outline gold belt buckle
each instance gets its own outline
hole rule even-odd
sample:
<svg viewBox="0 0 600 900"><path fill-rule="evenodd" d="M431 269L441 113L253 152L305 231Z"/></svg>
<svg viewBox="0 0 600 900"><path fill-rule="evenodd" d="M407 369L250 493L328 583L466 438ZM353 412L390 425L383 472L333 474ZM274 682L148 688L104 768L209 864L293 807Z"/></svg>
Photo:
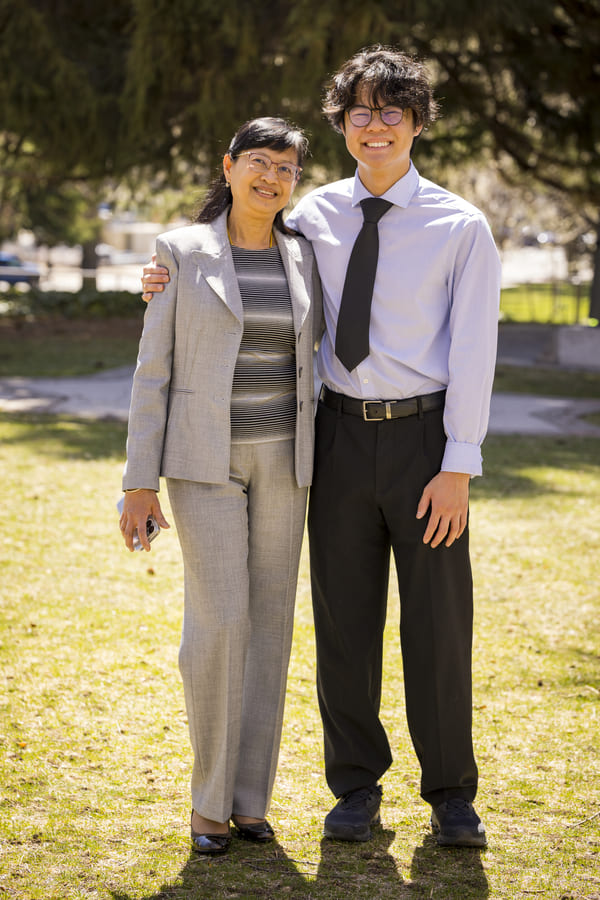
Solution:
<svg viewBox="0 0 600 900"><path fill-rule="evenodd" d="M363 405L363 418L365 421L374 422L382 421L385 419L392 419L391 408L391 401L362 401ZM367 416L368 408L367 410L368 405L374 403L385 406L385 416Z"/></svg>

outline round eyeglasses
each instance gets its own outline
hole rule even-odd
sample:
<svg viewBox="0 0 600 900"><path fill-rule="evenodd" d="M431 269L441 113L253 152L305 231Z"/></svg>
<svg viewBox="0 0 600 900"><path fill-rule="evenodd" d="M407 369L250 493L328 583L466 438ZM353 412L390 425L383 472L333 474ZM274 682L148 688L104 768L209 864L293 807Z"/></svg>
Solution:
<svg viewBox="0 0 600 900"><path fill-rule="evenodd" d="M402 121L404 110L396 106L376 107L370 107L362 105L356 105L346 110L351 123L357 127L364 127L370 124L374 113L377 112L381 120L385 125L390 126L398 125Z"/></svg>
<svg viewBox="0 0 600 900"><path fill-rule="evenodd" d="M258 151L244 151L237 154L234 158L244 156L248 156L248 165L252 170L263 174L267 172L273 167L279 179L285 182L292 182L299 178L302 168L289 163L276 163L267 155Z"/></svg>

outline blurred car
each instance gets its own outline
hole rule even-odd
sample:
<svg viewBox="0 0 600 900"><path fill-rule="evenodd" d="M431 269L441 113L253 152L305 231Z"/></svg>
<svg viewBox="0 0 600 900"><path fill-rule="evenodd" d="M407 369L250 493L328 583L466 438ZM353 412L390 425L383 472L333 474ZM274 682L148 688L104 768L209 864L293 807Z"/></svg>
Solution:
<svg viewBox="0 0 600 900"><path fill-rule="evenodd" d="M24 283L34 287L38 287L41 273L37 265L24 262L15 254L4 252L0 252L0 282L4 282L10 284Z"/></svg>

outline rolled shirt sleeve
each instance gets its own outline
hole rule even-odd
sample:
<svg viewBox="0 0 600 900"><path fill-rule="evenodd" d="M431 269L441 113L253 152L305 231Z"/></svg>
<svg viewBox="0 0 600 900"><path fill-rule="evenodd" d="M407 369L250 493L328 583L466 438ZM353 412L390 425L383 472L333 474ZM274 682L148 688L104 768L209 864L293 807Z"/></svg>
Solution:
<svg viewBox="0 0 600 900"><path fill-rule="evenodd" d="M498 253L488 226L483 216L475 216L463 225L454 260L449 287L450 306L449 321L449 333L448 378L444 420L447 442L441 470L468 473L474 476L482 473L481 445L486 434L489 420L489 410L496 358L501 269Z"/></svg>

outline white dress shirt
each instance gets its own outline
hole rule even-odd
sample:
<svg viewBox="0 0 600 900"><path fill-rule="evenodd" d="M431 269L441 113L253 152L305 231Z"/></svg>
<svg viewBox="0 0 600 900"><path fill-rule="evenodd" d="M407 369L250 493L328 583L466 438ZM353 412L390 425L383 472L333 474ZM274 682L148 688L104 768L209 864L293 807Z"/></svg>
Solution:
<svg viewBox="0 0 600 900"><path fill-rule="evenodd" d="M379 258L371 310L370 355L349 373L335 355L335 330L348 261L363 220L359 202L370 195L357 175L316 189L303 197L285 222L312 242L322 282L326 330L317 358L318 375L330 389L359 399L402 399L447 389L444 420L447 441L441 470L481 475L481 444L486 434L495 364L500 286L500 261L490 230L482 213L468 202L423 178L411 162L409 172L381 196L394 204L379 222Z"/></svg>

